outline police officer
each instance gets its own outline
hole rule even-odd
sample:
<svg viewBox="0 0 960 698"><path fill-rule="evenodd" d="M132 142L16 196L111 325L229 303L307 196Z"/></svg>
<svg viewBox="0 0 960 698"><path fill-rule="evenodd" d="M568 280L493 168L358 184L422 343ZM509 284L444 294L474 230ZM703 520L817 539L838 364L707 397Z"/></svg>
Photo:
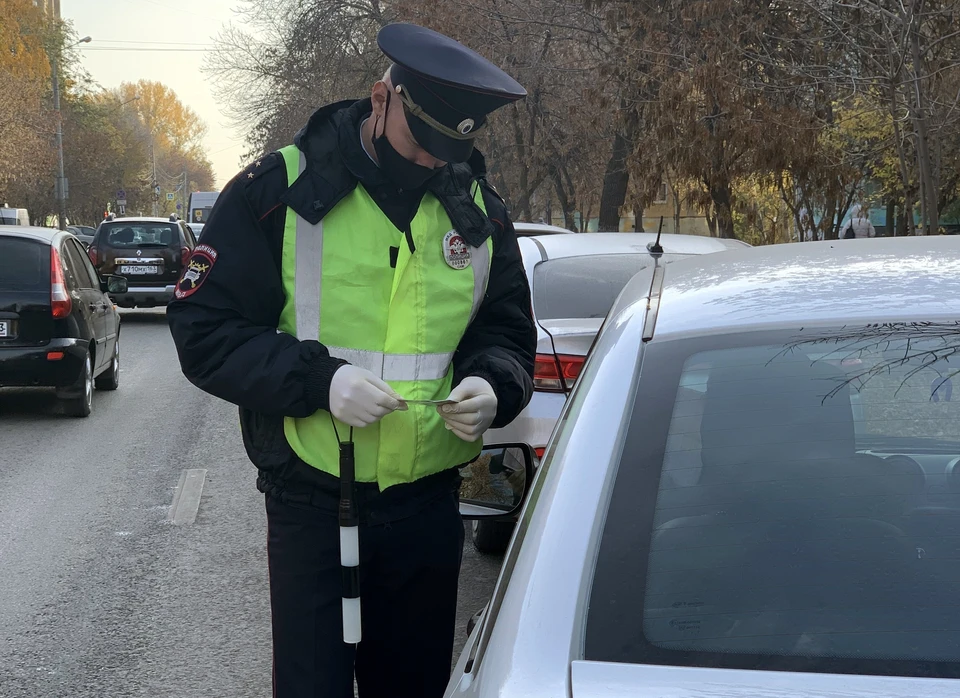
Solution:
<svg viewBox="0 0 960 698"><path fill-rule="evenodd" d="M393 63L384 79L373 86L370 100L332 104L317 111L288 147L260 158L235 177L221 193L167 311L184 374L199 388L239 406L244 446L259 472L257 486L265 494L274 650L274 697L352 696L354 675L362 697L442 696L451 665L458 579L464 533L458 509L459 466L478 457L483 431L510 423L530 400L536 341L528 287L515 235L503 203L486 182L484 160L473 144L491 111L525 96L524 88L494 65L448 37L414 25L394 24L379 32L379 47ZM356 645L343 642L338 521L339 443L354 439L359 517L362 640ZM431 406L412 402L450 398L455 405Z"/></svg>

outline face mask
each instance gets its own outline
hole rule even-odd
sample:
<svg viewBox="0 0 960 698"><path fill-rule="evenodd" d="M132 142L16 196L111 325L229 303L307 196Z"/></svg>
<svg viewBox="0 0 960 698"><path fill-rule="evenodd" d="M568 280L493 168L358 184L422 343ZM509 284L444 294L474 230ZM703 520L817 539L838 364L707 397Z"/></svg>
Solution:
<svg viewBox="0 0 960 698"><path fill-rule="evenodd" d="M400 189L418 189L426 183L438 170L420 165L410 161L397 152L387 138L384 125L384 129L380 136L374 138L373 145L378 158L380 171ZM390 93L388 93L386 114L388 113L390 102ZM374 126L374 133L379 122Z"/></svg>

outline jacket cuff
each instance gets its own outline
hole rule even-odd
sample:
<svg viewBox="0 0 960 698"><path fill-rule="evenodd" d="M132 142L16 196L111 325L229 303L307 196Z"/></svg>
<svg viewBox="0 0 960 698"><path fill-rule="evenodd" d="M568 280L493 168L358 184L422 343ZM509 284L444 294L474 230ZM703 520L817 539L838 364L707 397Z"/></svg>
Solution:
<svg viewBox="0 0 960 698"><path fill-rule="evenodd" d="M317 356L308 364L305 382L305 394L308 404L313 407L313 411L321 410L330 411L330 388L333 377L337 370L349 362L328 356Z"/></svg>

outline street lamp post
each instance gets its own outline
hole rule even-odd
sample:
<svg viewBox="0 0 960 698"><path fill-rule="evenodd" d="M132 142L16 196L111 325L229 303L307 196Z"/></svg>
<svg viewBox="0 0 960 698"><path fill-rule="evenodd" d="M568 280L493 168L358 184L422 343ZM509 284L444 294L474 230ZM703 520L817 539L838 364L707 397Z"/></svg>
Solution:
<svg viewBox="0 0 960 698"><path fill-rule="evenodd" d="M57 115L56 134L58 157L58 175L56 183L56 197L58 201L58 226L60 230L66 230L66 210L67 184L64 172L63 137L62 132L62 115L60 107L59 62L59 53L54 50L52 58L52 71L54 106ZM65 47L64 51L82 43L89 43L92 39L89 35L69 46Z"/></svg>

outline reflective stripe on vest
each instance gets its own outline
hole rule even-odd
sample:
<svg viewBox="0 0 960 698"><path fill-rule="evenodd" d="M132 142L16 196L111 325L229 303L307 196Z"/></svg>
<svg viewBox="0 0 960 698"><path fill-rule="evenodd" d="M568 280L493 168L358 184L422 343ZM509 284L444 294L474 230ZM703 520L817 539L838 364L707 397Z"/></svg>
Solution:
<svg viewBox="0 0 960 698"><path fill-rule="evenodd" d="M297 222L295 306L296 310L296 336L300 339L316 339L319 335L322 286L323 234L323 219L315 225L298 215ZM389 354L336 347L328 347L330 355L366 369L384 380L402 381L435 380L445 376L452 362L454 353L414 355L408 354ZM489 275L490 256L486 246L479 248L468 246L474 278L474 290L470 321L475 318L484 298ZM305 166L305 155L300 152L298 176L303 173Z"/></svg>

